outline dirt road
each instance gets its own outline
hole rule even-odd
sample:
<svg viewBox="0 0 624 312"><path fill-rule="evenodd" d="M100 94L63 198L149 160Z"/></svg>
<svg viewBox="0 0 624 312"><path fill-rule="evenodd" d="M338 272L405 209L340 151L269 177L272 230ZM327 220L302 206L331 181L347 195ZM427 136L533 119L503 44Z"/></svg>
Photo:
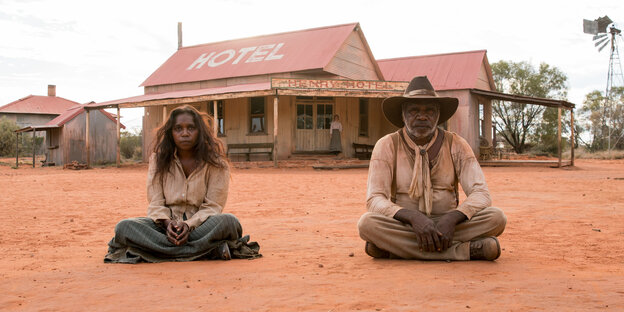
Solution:
<svg viewBox="0 0 624 312"><path fill-rule="evenodd" d="M390 260L374 260L365 255L355 226L364 209L367 170L316 171L309 169L234 169L226 211L238 216L246 233L260 243L263 258L255 260L213 261L132 265L104 264L102 260L116 223L123 218L146 215L145 185L146 165L74 171L55 168L17 169L0 166L0 206L3 211L0 236L0 310L78 310L101 311L133 310L170 311L349 311L353 310L388 311L440 310L444 311L519 310L624 310L624 161L578 161L576 169L532 168L484 168L495 206L502 208L508 216L508 228L500 238L504 254L495 262L433 262Z"/></svg>

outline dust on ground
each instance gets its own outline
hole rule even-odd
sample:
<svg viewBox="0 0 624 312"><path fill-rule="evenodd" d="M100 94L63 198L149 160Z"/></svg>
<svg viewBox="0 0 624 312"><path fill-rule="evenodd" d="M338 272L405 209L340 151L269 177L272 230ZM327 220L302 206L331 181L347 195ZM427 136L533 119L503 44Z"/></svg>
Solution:
<svg viewBox="0 0 624 312"><path fill-rule="evenodd" d="M367 169L318 171L308 168L233 168L229 199L225 210L238 216L246 234L259 243L264 257L256 260L213 261L128 265L102 263L116 223L121 219L145 215L147 202L145 193L146 165L136 165L75 171L56 168L12 168L0 165L0 206L4 211L1 221L0 292L0 310L91 310L106 311L129 310L319 311L508 310L624 310L624 162L580 160L574 168L484 168L495 206L502 208L508 217L507 229L500 239L503 250L501 258L494 262L434 262L372 259L365 254L355 226L364 209Z"/></svg>

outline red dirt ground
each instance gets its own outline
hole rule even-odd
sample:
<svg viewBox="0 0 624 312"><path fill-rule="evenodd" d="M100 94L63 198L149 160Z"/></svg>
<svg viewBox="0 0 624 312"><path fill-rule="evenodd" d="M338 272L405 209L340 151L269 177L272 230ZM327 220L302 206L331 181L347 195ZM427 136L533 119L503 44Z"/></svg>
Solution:
<svg viewBox="0 0 624 312"><path fill-rule="evenodd" d="M246 233L260 243L264 257L256 260L245 260L127 265L102 263L115 223L124 218L146 215L145 187L146 165L76 171L53 168L21 168L17 170L0 165L0 207L4 210L0 238L0 310L77 310L100 311L135 310L167 311L180 310L261 311L403 311L426 310L461 311L504 310L624 310L624 161L577 161L577 167L565 169L537 168L484 168L495 205L507 212L508 227L500 239L504 251L496 262L433 262L372 259L365 255L356 228L357 219L365 210L366 169L317 171L307 168L273 169L234 169L226 211L238 216Z"/></svg>

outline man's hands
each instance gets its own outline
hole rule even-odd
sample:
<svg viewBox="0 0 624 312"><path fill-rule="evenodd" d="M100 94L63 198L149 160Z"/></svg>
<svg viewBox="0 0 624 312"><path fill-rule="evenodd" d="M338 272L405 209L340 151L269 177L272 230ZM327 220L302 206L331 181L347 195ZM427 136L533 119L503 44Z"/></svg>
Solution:
<svg viewBox="0 0 624 312"><path fill-rule="evenodd" d="M440 217L437 223L418 211L405 209L401 209L395 214L394 218L411 226L416 235L416 239L421 251L431 252L436 251L440 252L448 249L451 245L456 225L466 219L465 215L458 211L452 211Z"/></svg>
<svg viewBox="0 0 624 312"><path fill-rule="evenodd" d="M442 251L448 249L451 245L456 225L462 222L468 218L460 211L455 210L447 213L440 218L437 223L437 228L441 235L440 234L441 249Z"/></svg>
<svg viewBox="0 0 624 312"><path fill-rule="evenodd" d="M441 234L438 230L435 223L430 219L421 213L417 211L405 209L400 209L395 215L395 219L396 219L405 223L411 225L412 229L416 235L416 240L420 250L424 251L432 252L440 249L441 244L440 239Z"/></svg>
<svg viewBox="0 0 624 312"><path fill-rule="evenodd" d="M181 221L178 221L166 219L162 221L162 223L166 230L166 235L168 240L173 244L177 246L181 246L187 243L189 236L190 231L189 226L185 223Z"/></svg>

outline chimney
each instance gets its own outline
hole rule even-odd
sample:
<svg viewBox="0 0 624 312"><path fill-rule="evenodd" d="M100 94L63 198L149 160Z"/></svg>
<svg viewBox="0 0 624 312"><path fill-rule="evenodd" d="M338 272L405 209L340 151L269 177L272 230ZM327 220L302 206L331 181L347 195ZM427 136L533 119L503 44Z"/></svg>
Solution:
<svg viewBox="0 0 624 312"><path fill-rule="evenodd" d="M178 22L178 49L182 48L183 45L182 40L182 23L180 22Z"/></svg>
<svg viewBox="0 0 624 312"><path fill-rule="evenodd" d="M48 96L56 96L56 86L54 85L48 85Z"/></svg>

